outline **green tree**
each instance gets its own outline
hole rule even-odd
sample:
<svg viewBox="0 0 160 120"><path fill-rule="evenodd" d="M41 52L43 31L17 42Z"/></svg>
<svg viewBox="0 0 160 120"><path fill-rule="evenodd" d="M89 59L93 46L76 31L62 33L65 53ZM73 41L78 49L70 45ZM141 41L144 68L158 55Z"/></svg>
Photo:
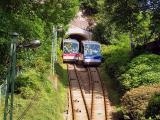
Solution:
<svg viewBox="0 0 160 120"><path fill-rule="evenodd" d="M81 5L81 9L83 10L85 15L93 15L98 13L100 9L99 6L99 2L102 0L80 0Z"/></svg>
<svg viewBox="0 0 160 120"><path fill-rule="evenodd" d="M4 71L8 65L4 63L6 63L9 53L9 47L8 47L7 51L5 47L10 45L10 38L9 33L12 32L17 32L21 35L20 36L18 40L19 44L28 42L31 40L36 39L40 39L42 43L42 45L39 51L41 52L39 52L33 53L35 52L29 52L30 56L41 56L43 53L43 57L45 57L45 60L49 60L48 53L49 50L50 52L51 44L52 29L53 25L62 25L66 26L69 22L75 15L77 11L79 8L79 1L77 0L71 1L73 0L52 0L41 2L39 1L41 0L1 0L0 3L0 51L0 57L4 56L3 62L1 61L0 65L5 66ZM28 66L28 64L23 64L27 61L25 61L26 53L22 49L18 54L18 61L24 61L18 63L22 63L24 68L25 67L24 65ZM30 58L30 63L31 63L35 60Z"/></svg>
<svg viewBox="0 0 160 120"><path fill-rule="evenodd" d="M150 40L158 38L158 39L160 38L158 30L159 30L159 17L160 1L158 0L133 0L118 0L120 1L114 0L105 0L105 14L108 20L109 17L109 23L114 24L115 24L118 29L119 27L121 31L128 32L132 33L134 35L135 41L137 41L141 43L141 41L148 40Z"/></svg>

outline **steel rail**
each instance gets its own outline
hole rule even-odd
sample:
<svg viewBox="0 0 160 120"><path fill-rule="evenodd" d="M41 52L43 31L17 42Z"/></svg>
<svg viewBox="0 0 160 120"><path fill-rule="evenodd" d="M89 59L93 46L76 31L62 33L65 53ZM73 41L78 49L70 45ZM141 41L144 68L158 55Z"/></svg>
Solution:
<svg viewBox="0 0 160 120"><path fill-rule="evenodd" d="M107 109L105 95L105 91L104 86L102 80L100 76L100 73L97 67L96 68L100 81L103 93L104 102L105 114L105 120L107 120Z"/></svg>
<svg viewBox="0 0 160 120"><path fill-rule="evenodd" d="M75 67L75 63L74 65L74 68L78 82L80 89L83 100L87 114L88 120L91 120L89 114L87 106L84 95L82 89L78 75L78 73Z"/></svg>
<svg viewBox="0 0 160 120"><path fill-rule="evenodd" d="M91 116L91 120L92 120L92 114L93 116L92 112L93 114L93 110L94 96L94 92L93 94L94 87L94 83L91 73L90 68L87 67L87 69L89 80L91 84L91 92L92 96L91 101L91 114L90 112Z"/></svg>
<svg viewBox="0 0 160 120"><path fill-rule="evenodd" d="M69 71L68 68L69 70L69 65L67 63L67 69L68 77L69 85L70 97L71 101L72 113L72 120L76 119L75 118L74 109L73 103L73 99L71 87L71 80L69 75Z"/></svg>
<svg viewBox="0 0 160 120"><path fill-rule="evenodd" d="M80 93L82 97L86 112L88 119L88 120L92 120L93 119L94 109L94 103L96 99L95 97L96 93L94 93L95 88L96 90L93 76L93 72L96 72L97 76L99 79L99 84L100 82L99 86L103 95L102 102L103 100L102 104L104 101L104 116L105 120L107 120L107 105L106 105L107 103L105 95L105 90L102 80L100 76L100 72L97 67L94 67L95 71L92 71L90 67L86 67L88 77L88 81L85 81L89 83L89 92L91 95L91 109L89 104L89 106L87 106L87 102L85 97L86 97L82 88L82 83L79 81L81 80L80 77L81 77L78 70L77 71L76 66L77 65L73 64L74 69L73 69L75 73L76 79L78 83L78 86L80 90ZM74 111L75 113L74 109L74 105L73 104L75 103L71 103L72 105L72 114L73 120L75 120ZM73 102L72 93L72 91L70 87L70 92L71 102ZM69 75L70 75L69 70L68 72L69 86L71 87ZM91 94L90 92L91 90ZM68 64L67 65L68 67Z"/></svg>
<svg viewBox="0 0 160 120"><path fill-rule="evenodd" d="M92 99L91 104L91 120L92 120L93 113L93 109L94 97L94 92L93 94L94 87L94 83L93 78L91 74L91 71L89 67L87 67L88 75L90 76L88 76L91 82L91 90L92 94L91 92L92 96L91 101Z"/></svg>

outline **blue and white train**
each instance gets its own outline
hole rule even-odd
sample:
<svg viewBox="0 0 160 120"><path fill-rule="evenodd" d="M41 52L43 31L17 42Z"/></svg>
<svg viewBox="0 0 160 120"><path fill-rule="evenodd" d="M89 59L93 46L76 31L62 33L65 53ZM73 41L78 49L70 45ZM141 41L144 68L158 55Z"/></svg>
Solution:
<svg viewBox="0 0 160 120"><path fill-rule="evenodd" d="M100 65L102 61L103 57L102 59L101 51L101 47L100 43L96 42L97 41L85 40L87 41L82 41L81 44L81 52L83 56L83 64L86 65Z"/></svg>

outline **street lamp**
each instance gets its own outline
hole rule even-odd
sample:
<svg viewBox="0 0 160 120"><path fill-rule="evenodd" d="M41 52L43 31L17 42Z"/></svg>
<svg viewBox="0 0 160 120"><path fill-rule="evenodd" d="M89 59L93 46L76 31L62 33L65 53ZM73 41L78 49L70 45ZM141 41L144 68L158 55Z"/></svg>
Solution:
<svg viewBox="0 0 160 120"><path fill-rule="evenodd" d="M40 41L38 40L34 40L27 44L23 45L21 45L17 46L17 41L19 34L15 32L11 34L12 38L11 42L10 55L10 62L8 71L7 82L7 89L5 99L5 105L4 116L4 120L10 119L11 120L13 119L13 110L14 94L14 88L16 76L16 49L17 47L22 48L28 47L29 48L35 48L40 46Z"/></svg>
<svg viewBox="0 0 160 120"><path fill-rule="evenodd" d="M40 46L41 45L40 40L32 40L30 43L30 48L36 48Z"/></svg>
<svg viewBox="0 0 160 120"><path fill-rule="evenodd" d="M41 45L40 40L34 40L30 41L30 42L26 44L22 44L18 45L18 48L36 48L40 46Z"/></svg>
<svg viewBox="0 0 160 120"><path fill-rule="evenodd" d="M13 109L13 101L14 85L16 73L16 44L18 36L18 33L15 33L15 32L11 34L12 38L11 42L10 57L10 61L8 73L7 80L7 88L5 100L5 105L4 116L4 120L7 120L7 116L9 112L10 118L10 120L12 120L13 112L12 113ZM9 101L10 99L10 103Z"/></svg>

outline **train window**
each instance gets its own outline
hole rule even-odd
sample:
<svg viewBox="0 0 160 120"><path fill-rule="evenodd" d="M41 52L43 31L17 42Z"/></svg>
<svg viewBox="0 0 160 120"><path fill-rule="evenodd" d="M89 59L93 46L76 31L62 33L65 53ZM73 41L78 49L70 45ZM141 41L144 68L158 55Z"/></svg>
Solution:
<svg viewBox="0 0 160 120"><path fill-rule="evenodd" d="M64 42L63 47L64 54L65 53L78 53L79 51L79 47L78 43L68 42Z"/></svg>
<svg viewBox="0 0 160 120"><path fill-rule="evenodd" d="M100 45L94 44L85 44L84 49L84 53L85 57L87 55L100 55Z"/></svg>

